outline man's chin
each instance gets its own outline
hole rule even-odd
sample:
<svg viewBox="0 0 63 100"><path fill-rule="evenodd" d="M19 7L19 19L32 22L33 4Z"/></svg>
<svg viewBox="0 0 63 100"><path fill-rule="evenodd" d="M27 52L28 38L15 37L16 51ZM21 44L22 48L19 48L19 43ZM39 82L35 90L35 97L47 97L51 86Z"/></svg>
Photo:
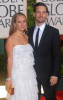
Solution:
<svg viewBox="0 0 63 100"><path fill-rule="evenodd" d="M38 21L38 23L44 23L45 21L46 20L42 21Z"/></svg>

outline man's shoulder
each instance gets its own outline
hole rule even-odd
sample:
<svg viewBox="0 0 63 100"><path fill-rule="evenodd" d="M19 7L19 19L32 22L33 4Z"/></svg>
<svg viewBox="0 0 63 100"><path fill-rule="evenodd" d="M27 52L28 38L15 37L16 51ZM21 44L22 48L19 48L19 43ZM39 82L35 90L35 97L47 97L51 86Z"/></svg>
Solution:
<svg viewBox="0 0 63 100"><path fill-rule="evenodd" d="M46 25L48 29L52 30L52 31L56 30L54 31L58 31L58 29L52 26L48 25Z"/></svg>
<svg viewBox="0 0 63 100"><path fill-rule="evenodd" d="M28 37L31 37L32 32L33 34L34 28L36 26L31 26L33 27L29 27L28 30Z"/></svg>
<svg viewBox="0 0 63 100"><path fill-rule="evenodd" d="M28 36L31 36L32 32L33 34L34 28L36 26L31 26L33 27L28 28Z"/></svg>
<svg viewBox="0 0 63 100"><path fill-rule="evenodd" d="M59 30L56 28L49 25L46 25L46 29L49 34L55 36L55 35L59 35Z"/></svg>
<svg viewBox="0 0 63 100"><path fill-rule="evenodd" d="M35 26L31 26L33 27L29 27L28 30L28 31L34 29Z"/></svg>

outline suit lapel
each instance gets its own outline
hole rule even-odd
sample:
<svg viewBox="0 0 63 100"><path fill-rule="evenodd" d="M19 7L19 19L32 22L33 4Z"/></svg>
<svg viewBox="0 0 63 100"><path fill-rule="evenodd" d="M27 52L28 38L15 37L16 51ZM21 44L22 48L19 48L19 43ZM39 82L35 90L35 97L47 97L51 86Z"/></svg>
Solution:
<svg viewBox="0 0 63 100"><path fill-rule="evenodd" d="M30 39L32 47L34 48L33 38L33 34L35 26L34 26L31 31L31 38Z"/></svg>
<svg viewBox="0 0 63 100"><path fill-rule="evenodd" d="M46 27L48 26L47 23L44 30L40 41L39 45L38 49L39 48L41 44L42 44L45 37L47 33L48 28ZM32 47L34 48L33 38L33 34L35 26L34 26L31 31L31 34L30 39Z"/></svg>
<svg viewBox="0 0 63 100"><path fill-rule="evenodd" d="M46 25L42 35L39 45L40 48L40 43L41 45L43 41L47 32L47 23Z"/></svg>

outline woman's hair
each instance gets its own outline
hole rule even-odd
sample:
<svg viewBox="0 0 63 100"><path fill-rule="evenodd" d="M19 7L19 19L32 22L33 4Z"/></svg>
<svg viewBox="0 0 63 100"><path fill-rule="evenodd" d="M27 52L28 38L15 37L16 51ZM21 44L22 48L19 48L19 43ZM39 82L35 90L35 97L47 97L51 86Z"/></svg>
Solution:
<svg viewBox="0 0 63 100"><path fill-rule="evenodd" d="M9 34L10 35L12 35L16 30L15 25L14 25L16 22L16 18L19 16L25 16L26 18L25 14L24 14L20 12L15 14L14 14L12 18L10 27ZM25 29L25 31L26 31L26 30Z"/></svg>

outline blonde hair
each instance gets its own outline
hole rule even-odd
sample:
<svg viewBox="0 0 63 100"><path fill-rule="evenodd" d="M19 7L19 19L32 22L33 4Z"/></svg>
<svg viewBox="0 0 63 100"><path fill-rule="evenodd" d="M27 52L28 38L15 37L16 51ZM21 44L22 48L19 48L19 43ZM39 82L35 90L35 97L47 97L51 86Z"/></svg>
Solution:
<svg viewBox="0 0 63 100"><path fill-rule="evenodd" d="M12 35L16 30L14 23L16 23L16 18L19 16L25 16L26 17L25 14L24 14L20 12L15 14L14 14L12 18L11 25L10 26L9 35ZM28 29L25 29L25 33L27 30ZM28 19L26 19L26 20L27 20Z"/></svg>

